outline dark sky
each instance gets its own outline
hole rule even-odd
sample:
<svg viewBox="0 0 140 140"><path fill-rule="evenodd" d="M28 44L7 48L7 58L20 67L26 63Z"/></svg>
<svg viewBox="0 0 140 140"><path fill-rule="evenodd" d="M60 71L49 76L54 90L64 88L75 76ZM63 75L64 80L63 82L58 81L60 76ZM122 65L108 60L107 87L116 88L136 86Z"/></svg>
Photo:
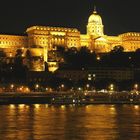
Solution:
<svg viewBox="0 0 140 140"><path fill-rule="evenodd" d="M140 32L140 9L139 2L140 0L2 0L5 2L1 2L0 15L0 33L21 34L25 32L26 28L35 25L40 25L61 27L72 27L77 28L83 33L87 32L86 31L86 27L88 18L91 13L92 13L94 5L96 5L98 13L102 16L103 22L105 29L105 34L112 35L116 35L125 32L131 31L135 31Z"/></svg>

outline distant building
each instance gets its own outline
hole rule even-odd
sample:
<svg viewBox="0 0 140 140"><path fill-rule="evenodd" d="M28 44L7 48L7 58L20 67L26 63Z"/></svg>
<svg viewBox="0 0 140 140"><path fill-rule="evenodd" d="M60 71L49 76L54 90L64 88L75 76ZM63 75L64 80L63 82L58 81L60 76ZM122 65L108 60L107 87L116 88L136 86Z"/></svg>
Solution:
<svg viewBox="0 0 140 140"><path fill-rule="evenodd" d="M80 48L81 46L85 46L89 48L91 51L95 51L97 53L106 53L112 50L114 46L120 45L124 47L124 51L128 52L133 51L134 51L139 48L140 48L140 33L134 32L130 32L121 34L117 36L108 36L104 34L104 25L103 25L101 16L97 13L96 9L95 8L93 12L90 16L88 20L87 27L87 32L86 34L82 34L75 28L52 27L44 26L35 26L31 27L26 30L27 35L23 36L13 35L7 35L1 34L0 37L0 50L4 51L8 57L14 57L17 49L22 49L23 53L23 58L25 55L27 50L30 50L31 54L36 58L33 61L33 67L29 68L33 71L44 71L44 64L41 62L47 62L51 71L55 71L58 67L56 61L48 58L49 54L49 51L56 50L56 46L62 46L70 48L73 47Z"/></svg>
<svg viewBox="0 0 140 140"><path fill-rule="evenodd" d="M108 67L96 67L89 70L59 70L55 72L56 76L60 78L64 78L75 81L84 80L85 80L89 81L94 80L98 81L108 79L118 81L133 80L134 78L134 71L130 68L124 68Z"/></svg>

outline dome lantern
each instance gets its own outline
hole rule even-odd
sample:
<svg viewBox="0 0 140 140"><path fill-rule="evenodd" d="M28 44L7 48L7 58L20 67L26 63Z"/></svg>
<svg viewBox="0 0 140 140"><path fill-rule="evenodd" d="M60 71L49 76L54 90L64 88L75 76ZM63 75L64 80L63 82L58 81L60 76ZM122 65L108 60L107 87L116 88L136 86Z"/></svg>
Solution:
<svg viewBox="0 0 140 140"><path fill-rule="evenodd" d="M96 8L96 6L94 6L94 10L93 13L96 14L97 13Z"/></svg>

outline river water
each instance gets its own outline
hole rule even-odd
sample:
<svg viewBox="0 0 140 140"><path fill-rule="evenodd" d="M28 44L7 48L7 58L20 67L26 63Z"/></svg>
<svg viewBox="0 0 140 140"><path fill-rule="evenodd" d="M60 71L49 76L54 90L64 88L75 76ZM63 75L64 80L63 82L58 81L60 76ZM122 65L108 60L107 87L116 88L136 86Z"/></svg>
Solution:
<svg viewBox="0 0 140 140"><path fill-rule="evenodd" d="M76 106L63 106L65 105L58 106L38 105L40 104L30 105L25 105L23 104L19 105L0 105L0 140L140 140L140 105L98 105Z"/></svg>

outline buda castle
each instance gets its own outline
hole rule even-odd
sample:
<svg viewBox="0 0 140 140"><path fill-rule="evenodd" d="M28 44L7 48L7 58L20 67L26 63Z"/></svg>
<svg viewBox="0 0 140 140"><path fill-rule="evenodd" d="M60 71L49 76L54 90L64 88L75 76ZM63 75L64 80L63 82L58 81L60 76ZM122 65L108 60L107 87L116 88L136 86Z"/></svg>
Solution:
<svg viewBox="0 0 140 140"><path fill-rule="evenodd" d="M23 36L14 35L10 35L0 34L0 51L3 51L6 55L6 57L10 58L14 58L16 53L16 50L21 49L23 53L23 58L28 49L30 51L32 56L37 59L33 59L33 66L29 68L32 71L44 71L44 62L48 62L49 69L50 71L54 71L57 67L57 62L50 59L49 58L49 52L54 50L55 51L56 50L56 46L63 46L66 48L76 47L78 50L81 46L85 46L92 51L96 52L97 53L106 53L111 51L114 47L119 45L123 46L125 52L130 52L134 51L139 48L140 48L140 33L136 32L130 32L121 34L117 36L109 36L104 34L104 27L101 16L97 13L96 9L94 9L93 13L89 16L86 28L87 28L87 33L85 34L81 34L81 33L78 29L74 28L51 27L45 26L33 26L27 29L26 31L27 35Z"/></svg>

